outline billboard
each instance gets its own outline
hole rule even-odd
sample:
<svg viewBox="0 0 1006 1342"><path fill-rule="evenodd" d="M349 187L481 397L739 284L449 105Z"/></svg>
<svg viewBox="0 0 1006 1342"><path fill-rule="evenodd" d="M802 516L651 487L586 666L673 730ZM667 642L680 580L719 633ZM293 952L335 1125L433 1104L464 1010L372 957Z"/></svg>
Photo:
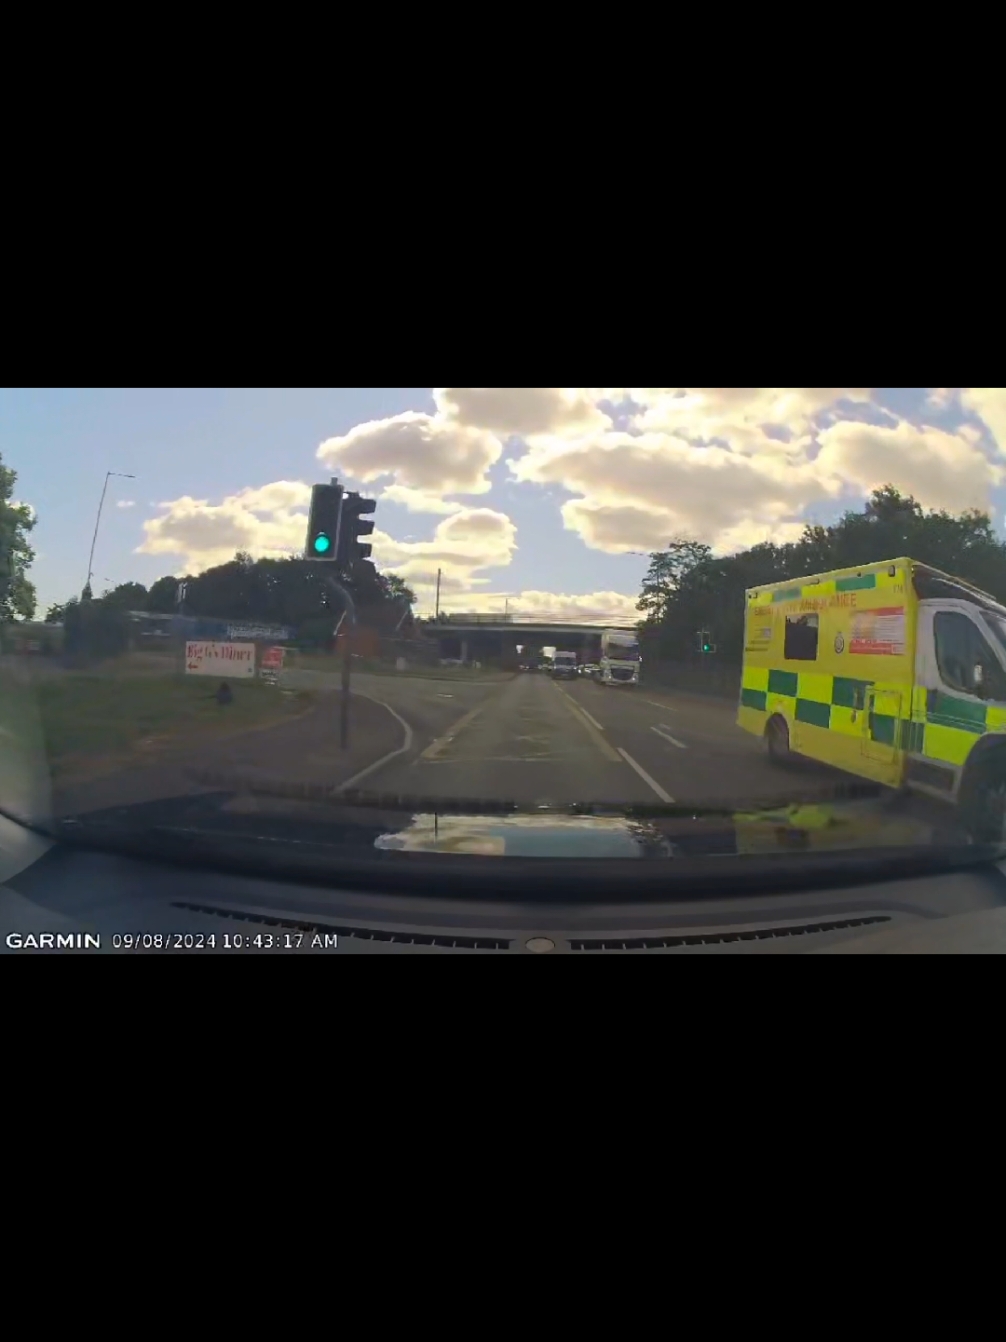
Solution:
<svg viewBox="0 0 1006 1342"><path fill-rule="evenodd" d="M233 643L198 641L188 641L186 645L186 675L213 676L219 678L252 678L255 674L255 646L251 643Z"/></svg>

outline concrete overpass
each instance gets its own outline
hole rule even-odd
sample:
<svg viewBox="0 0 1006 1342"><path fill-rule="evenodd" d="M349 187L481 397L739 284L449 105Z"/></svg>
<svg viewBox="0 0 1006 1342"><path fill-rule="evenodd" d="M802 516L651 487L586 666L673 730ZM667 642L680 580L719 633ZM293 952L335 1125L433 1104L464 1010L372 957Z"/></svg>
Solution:
<svg viewBox="0 0 1006 1342"><path fill-rule="evenodd" d="M505 665L516 665L521 659L536 660L544 647L556 647L577 652L585 662L596 660L600 654L600 637L603 630L609 628L633 630L638 622L621 615L579 617L545 612L530 614L489 614L472 612L443 615L419 621L423 635L438 642L441 657L465 660L498 661ZM518 653L518 646L526 651Z"/></svg>

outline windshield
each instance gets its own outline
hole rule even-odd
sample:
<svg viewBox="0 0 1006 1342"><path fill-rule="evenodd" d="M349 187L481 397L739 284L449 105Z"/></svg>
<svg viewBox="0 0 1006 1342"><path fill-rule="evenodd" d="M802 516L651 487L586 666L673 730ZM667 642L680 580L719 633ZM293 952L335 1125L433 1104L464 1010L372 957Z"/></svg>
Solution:
<svg viewBox="0 0 1006 1342"><path fill-rule="evenodd" d="M3 389L0 403L0 813L73 836L93 822L101 834L169 827L297 840L309 823L385 863L416 863L431 851L507 858L528 853L673 861L687 850L743 861L753 853L948 844L979 830L952 800L975 740L1003 729L950 684L916 684L915 597L899 556L911 556L1006 600L1005 490L993 469L1006 393L979 389L202 389ZM947 621L927 665L974 667L966 631ZM955 462L935 495L927 462ZM1006 616L984 615L993 636L1006 650ZM877 461L895 482L877 487Z"/></svg>
<svg viewBox="0 0 1006 1342"><path fill-rule="evenodd" d="M1001 652L1006 653L1006 617L988 610L982 610L982 616L998 645Z"/></svg>

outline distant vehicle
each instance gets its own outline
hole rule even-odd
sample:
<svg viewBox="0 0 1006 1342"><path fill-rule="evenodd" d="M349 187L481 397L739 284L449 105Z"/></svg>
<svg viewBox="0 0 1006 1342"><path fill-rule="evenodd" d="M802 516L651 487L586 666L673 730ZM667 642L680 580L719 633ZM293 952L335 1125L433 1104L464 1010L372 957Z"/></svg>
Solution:
<svg viewBox="0 0 1006 1342"><path fill-rule="evenodd" d="M593 663L581 665L578 669L580 675L584 677L591 678L595 677L599 671L599 666Z"/></svg>
<svg viewBox="0 0 1006 1342"><path fill-rule="evenodd" d="M577 653L568 651L557 651L552 657L552 673L555 678L574 678L577 674Z"/></svg>
<svg viewBox="0 0 1006 1342"><path fill-rule="evenodd" d="M638 638L634 630L604 630L601 639L601 657L597 678L601 684L631 686L638 685L641 659Z"/></svg>

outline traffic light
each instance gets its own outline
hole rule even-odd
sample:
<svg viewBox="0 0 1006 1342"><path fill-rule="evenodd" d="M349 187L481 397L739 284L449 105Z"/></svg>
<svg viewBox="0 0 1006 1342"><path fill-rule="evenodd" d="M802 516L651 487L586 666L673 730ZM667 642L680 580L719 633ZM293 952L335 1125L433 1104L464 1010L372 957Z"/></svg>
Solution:
<svg viewBox="0 0 1006 1342"><path fill-rule="evenodd" d="M343 500L341 524L339 534L337 556L342 566L348 567L370 558L372 551L371 544L360 539L371 534L374 529L374 521L363 516L376 510L376 500L361 497L358 493L347 493Z"/></svg>
<svg viewBox="0 0 1006 1342"><path fill-rule="evenodd" d="M715 645L712 643L710 631L706 629L698 630L696 635L697 649L701 654L709 654L715 651Z"/></svg>
<svg viewBox="0 0 1006 1342"><path fill-rule="evenodd" d="M343 486L335 484L313 486L305 553L307 559L336 560L339 540L340 518L344 495Z"/></svg>

